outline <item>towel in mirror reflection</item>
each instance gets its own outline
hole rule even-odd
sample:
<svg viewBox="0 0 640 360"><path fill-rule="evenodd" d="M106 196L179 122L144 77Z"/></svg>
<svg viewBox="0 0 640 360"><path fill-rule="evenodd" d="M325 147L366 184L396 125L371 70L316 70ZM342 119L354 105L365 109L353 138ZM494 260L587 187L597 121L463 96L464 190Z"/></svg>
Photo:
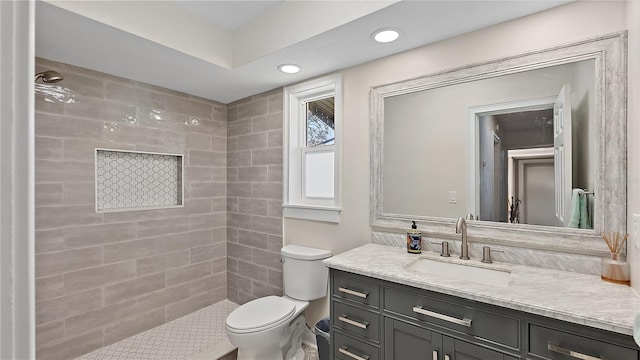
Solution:
<svg viewBox="0 0 640 360"><path fill-rule="evenodd" d="M587 193L583 189L575 188L572 191L571 205L571 209L570 218L567 227L576 228L587 229L591 229L592 227L587 205Z"/></svg>

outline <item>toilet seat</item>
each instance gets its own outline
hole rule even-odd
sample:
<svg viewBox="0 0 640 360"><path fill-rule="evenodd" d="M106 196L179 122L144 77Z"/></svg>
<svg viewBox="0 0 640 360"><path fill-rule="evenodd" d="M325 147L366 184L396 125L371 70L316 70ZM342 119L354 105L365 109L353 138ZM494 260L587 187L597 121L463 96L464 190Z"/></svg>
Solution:
<svg viewBox="0 0 640 360"><path fill-rule="evenodd" d="M295 304L285 299L275 296L269 296L253 300L239 307L228 315L226 322L226 327L228 331L239 334L256 332L275 327L290 320L295 312Z"/></svg>

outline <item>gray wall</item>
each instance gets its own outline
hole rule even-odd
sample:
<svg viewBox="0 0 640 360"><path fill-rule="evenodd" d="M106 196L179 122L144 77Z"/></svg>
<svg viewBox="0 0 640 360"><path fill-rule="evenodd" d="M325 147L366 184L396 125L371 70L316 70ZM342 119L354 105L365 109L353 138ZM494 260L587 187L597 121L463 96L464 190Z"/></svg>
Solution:
<svg viewBox="0 0 640 360"><path fill-rule="evenodd" d="M64 359L73 358L189 313L227 297L226 246L226 105L64 64L37 59L36 71L53 68L64 75L65 81L48 87L50 94L36 93L36 190L36 336L38 359ZM94 198L94 151L96 147L182 153L185 157L186 171L185 208L96 214Z"/></svg>
<svg viewBox="0 0 640 360"><path fill-rule="evenodd" d="M228 183L227 187L228 201L227 205L228 217L228 299L240 304L262 296L282 294L282 269L280 251L282 244L282 156L283 93L282 88L241 100L228 105Z"/></svg>

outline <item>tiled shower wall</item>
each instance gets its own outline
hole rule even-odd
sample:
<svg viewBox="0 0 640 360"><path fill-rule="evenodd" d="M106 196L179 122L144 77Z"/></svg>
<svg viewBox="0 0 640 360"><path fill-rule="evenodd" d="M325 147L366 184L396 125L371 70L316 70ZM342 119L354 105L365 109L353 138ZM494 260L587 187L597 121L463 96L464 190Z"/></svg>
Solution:
<svg viewBox="0 0 640 360"><path fill-rule="evenodd" d="M189 313L227 297L226 171L227 147L226 105L100 73L37 58L37 71L52 68L66 77L62 83L36 86L36 338L38 359L70 359ZM95 147L185 154L186 171L185 208L96 214L94 195L94 151ZM275 224L275 217L256 217L247 229L262 234L281 235ZM264 257L258 253L261 243L257 241L255 256L247 264L274 268L268 274L270 279L279 275L278 264L264 262L272 259L264 241ZM240 172L234 167L233 176L254 174L250 167ZM233 278L239 277L240 261L236 261ZM267 167L270 175L279 177L279 169ZM260 293L259 289L241 287L251 294ZM268 291L277 291L278 283L274 280ZM266 132L272 142L279 132ZM262 192L259 183L255 190L257 198ZM279 195L267 188L263 194ZM237 239L239 229L231 231ZM269 210L277 204L269 202ZM237 299L238 291L231 294Z"/></svg>
<svg viewBox="0 0 640 360"><path fill-rule="evenodd" d="M283 90L279 89L240 100L228 105L227 112L228 116L227 199L228 221L228 288L227 293L230 300L240 304L262 296L282 294L282 268L280 252L282 245L282 158Z"/></svg>

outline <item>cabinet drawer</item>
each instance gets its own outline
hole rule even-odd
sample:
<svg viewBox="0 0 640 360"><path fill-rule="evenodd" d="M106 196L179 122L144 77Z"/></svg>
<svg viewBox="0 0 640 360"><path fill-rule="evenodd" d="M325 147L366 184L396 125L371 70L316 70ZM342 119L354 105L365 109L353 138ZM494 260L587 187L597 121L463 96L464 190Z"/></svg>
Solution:
<svg viewBox="0 0 640 360"><path fill-rule="evenodd" d="M334 297L369 306L378 309L379 307L379 284L363 281L359 278L346 276L337 275L333 277L332 293Z"/></svg>
<svg viewBox="0 0 640 360"><path fill-rule="evenodd" d="M379 360L379 349L376 347L362 342L336 331L333 334L333 346L335 359L348 360Z"/></svg>
<svg viewBox="0 0 640 360"><path fill-rule="evenodd" d="M457 302L438 300L425 296L393 289L384 288L384 311L392 312L422 323L434 324L443 327L495 343L501 344L514 349L520 349L520 324L519 320L464 305L463 300Z"/></svg>
<svg viewBox="0 0 640 360"><path fill-rule="evenodd" d="M450 355L451 358L459 360L461 359L468 360L516 360L518 359L509 355L460 340L448 337L443 338L444 355Z"/></svg>
<svg viewBox="0 0 640 360"><path fill-rule="evenodd" d="M380 327L379 314L360 308L335 301L333 302L333 313L331 317L335 328L342 329L346 331L366 338L378 342L380 341Z"/></svg>
<svg viewBox="0 0 640 360"><path fill-rule="evenodd" d="M638 351L597 340L557 330L536 325L529 324L529 353L540 357L544 359L579 359L634 360L638 360Z"/></svg>

